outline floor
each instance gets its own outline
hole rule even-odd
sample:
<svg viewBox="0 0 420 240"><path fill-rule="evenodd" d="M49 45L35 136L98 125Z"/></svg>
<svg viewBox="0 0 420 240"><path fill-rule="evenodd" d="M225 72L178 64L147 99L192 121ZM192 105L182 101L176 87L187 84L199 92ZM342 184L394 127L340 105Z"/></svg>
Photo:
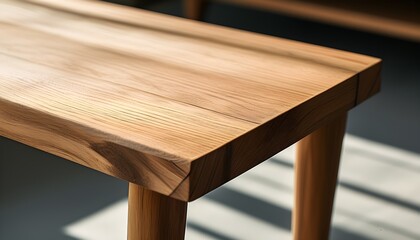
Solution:
<svg viewBox="0 0 420 240"><path fill-rule="evenodd" d="M211 4L205 15L205 21L228 26L376 56L384 59L382 92L350 112L339 178L331 236L333 240L396 239L420 239L420 139L420 44L311 22L245 8L221 4ZM123 182L7 139L0 137L0 239L93 239L125 239L126 225L126 204L127 185ZM290 239L290 219L292 206L293 148L289 148L223 187L190 204L188 216L187 239ZM180 1L162 1L150 4L146 8L175 15L181 15Z"/></svg>
<svg viewBox="0 0 420 240"><path fill-rule="evenodd" d="M420 221L420 196L418 190L420 186L420 155L362 139L351 135L346 135L344 149L333 220L332 239L349 240L381 239L406 240L420 239L420 229L417 225ZM186 239L262 239L266 240L283 239L291 239L290 220L293 197L293 163L294 149L291 147L247 173L201 199L190 204L189 209ZM99 211L65 227L65 233L78 239L100 239L104 240L123 239L126 233L127 200L123 199Z"/></svg>

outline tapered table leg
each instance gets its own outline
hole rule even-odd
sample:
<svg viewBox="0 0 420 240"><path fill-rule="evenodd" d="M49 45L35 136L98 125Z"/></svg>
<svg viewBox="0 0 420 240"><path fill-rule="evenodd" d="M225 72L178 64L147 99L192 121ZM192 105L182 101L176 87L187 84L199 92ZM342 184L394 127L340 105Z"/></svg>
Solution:
<svg viewBox="0 0 420 240"><path fill-rule="evenodd" d="M189 18L190 19L197 20L201 19L204 6L204 0L184 0L184 5L185 17Z"/></svg>
<svg viewBox="0 0 420 240"><path fill-rule="evenodd" d="M141 187L135 184L129 183L128 216L128 240L155 240L168 239L179 240L184 239L186 222L187 203L168 197Z"/></svg>
<svg viewBox="0 0 420 240"><path fill-rule="evenodd" d="M340 157L343 138L345 131L347 113L336 118L326 125L300 140L297 146L297 157L295 167L295 200L293 214L293 221L292 225L294 240L324 240L328 239L335 190Z"/></svg>

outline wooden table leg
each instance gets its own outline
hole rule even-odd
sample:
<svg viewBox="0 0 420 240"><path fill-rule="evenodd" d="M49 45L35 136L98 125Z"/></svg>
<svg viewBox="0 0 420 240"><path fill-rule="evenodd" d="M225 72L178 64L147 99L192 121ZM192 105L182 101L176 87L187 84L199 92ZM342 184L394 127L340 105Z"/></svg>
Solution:
<svg viewBox="0 0 420 240"><path fill-rule="evenodd" d="M171 239L177 240L184 239L186 223L187 206L187 202L180 201L143 188L135 184L129 183L128 216L128 240L148 240Z"/></svg>
<svg viewBox="0 0 420 240"><path fill-rule="evenodd" d="M294 240L324 240L328 239L335 190L340 157L343 137L344 137L347 114L343 114L328 124L300 140L297 146L297 157L295 167L295 203L293 213L293 222L292 224Z"/></svg>
<svg viewBox="0 0 420 240"><path fill-rule="evenodd" d="M184 5L185 17L195 20L199 20L201 19L204 7L204 0L184 0Z"/></svg>

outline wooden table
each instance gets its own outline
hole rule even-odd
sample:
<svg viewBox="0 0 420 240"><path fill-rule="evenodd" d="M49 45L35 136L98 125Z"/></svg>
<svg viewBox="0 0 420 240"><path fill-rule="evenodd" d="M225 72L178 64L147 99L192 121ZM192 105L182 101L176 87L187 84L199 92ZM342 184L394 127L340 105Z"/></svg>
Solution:
<svg viewBox="0 0 420 240"><path fill-rule="evenodd" d="M277 12L283 14L315 21L372 32L417 42L420 42L420 5L418 1L407 0L395 1L390 0L386 1L382 0L343 0L339 1L335 0L184 0L185 6L185 13L188 18L195 19L200 19L206 8L207 3L218 2L257 8L272 12Z"/></svg>
<svg viewBox="0 0 420 240"><path fill-rule="evenodd" d="M294 239L327 239L338 167L347 111L379 91L380 60L362 55L211 25L100 2L76 0L70 1L39 0L23 1L2 0L0 6L0 135L64 158L129 182L129 214L128 239L180 239L184 237L187 203L200 197L246 171L299 140L296 167L295 207L293 213Z"/></svg>

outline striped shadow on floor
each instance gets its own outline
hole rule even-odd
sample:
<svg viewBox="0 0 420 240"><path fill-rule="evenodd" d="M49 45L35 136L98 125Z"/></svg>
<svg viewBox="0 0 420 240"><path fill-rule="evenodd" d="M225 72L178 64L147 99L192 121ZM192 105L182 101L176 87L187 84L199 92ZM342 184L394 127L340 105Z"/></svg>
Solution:
<svg viewBox="0 0 420 240"><path fill-rule="evenodd" d="M420 177L420 155L346 134L336 197L331 239L341 240L390 239L388 240L420 239ZM292 146L238 178L189 205L186 239L194 240L219 239L225 240L236 239L252 240L259 239L291 239L291 215L293 191L293 167L294 147ZM127 199L123 199L102 210L69 225L64 228L66 234L76 239L95 240L126 239Z"/></svg>

